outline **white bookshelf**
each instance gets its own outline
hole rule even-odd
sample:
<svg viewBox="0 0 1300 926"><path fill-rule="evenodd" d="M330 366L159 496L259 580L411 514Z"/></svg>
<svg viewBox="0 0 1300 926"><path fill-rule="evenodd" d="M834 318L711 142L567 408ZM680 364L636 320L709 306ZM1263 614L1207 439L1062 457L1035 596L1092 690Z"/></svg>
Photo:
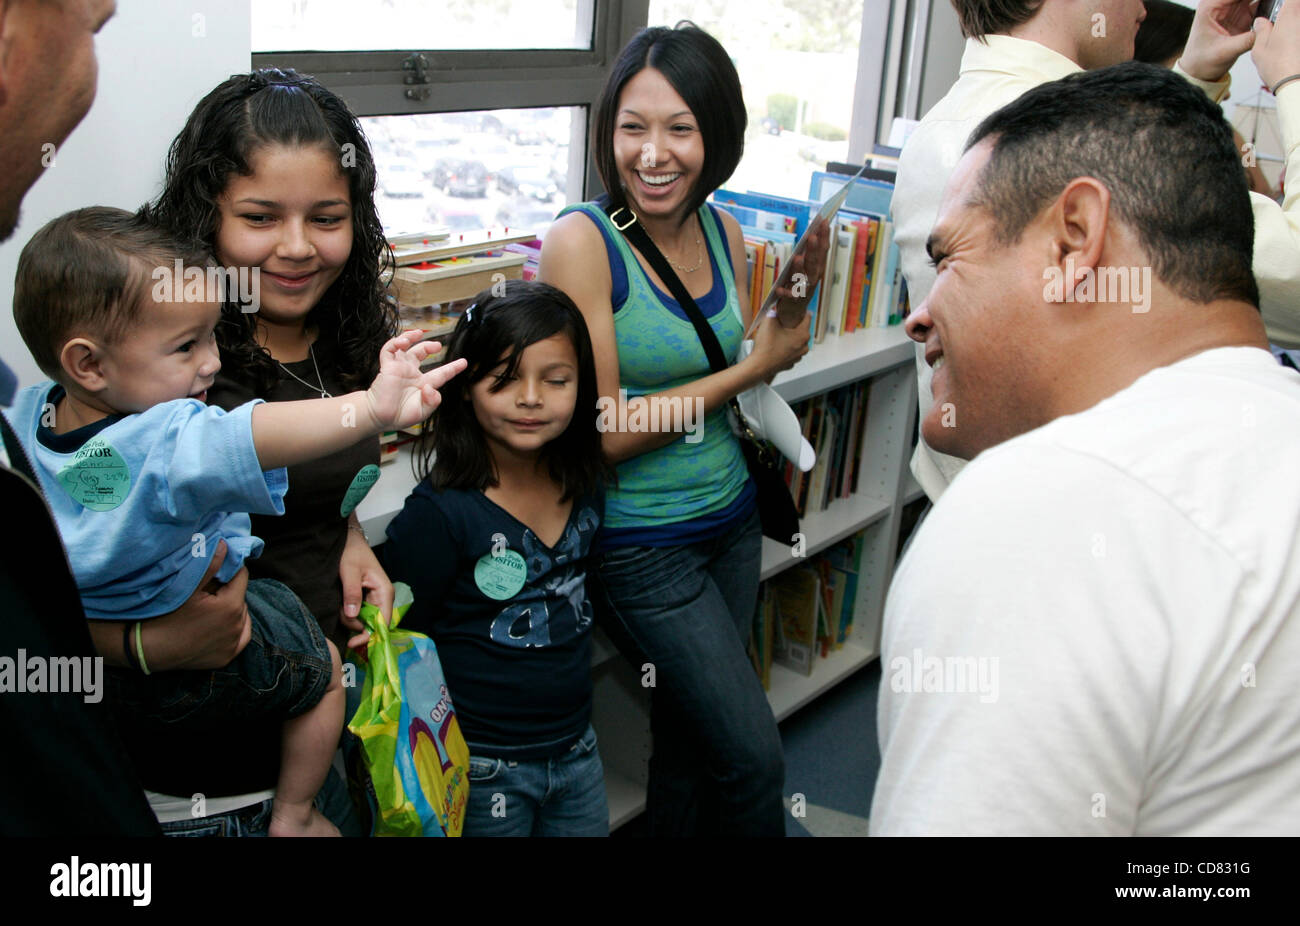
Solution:
<svg viewBox="0 0 1300 926"><path fill-rule="evenodd" d="M842 649L836 650L815 662L813 674L805 676L779 665L773 665L768 700L778 721L783 720L879 656L877 649L865 647L860 643L851 641L845 643Z"/></svg>
<svg viewBox="0 0 1300 926"><path fill-rule="evenodd" d="M854 495L832 502L825 511L807 514L800 524L805 537L802 558L792 555L792 549L764 538L761 577L764 581L862 529L867 531L860 562L853 633L842 648L816 660L810 677L773 665L768 699L776 719L783 720L877 658L884 597L893 571L902 507L922 494L908 470L916 405L916 386L913 345L900 326L833 337L812 349L796 367L776 377L772 386L791 403L864 379L872 380L858 483ZM599 628L593 636L592 663L594 694L592 724L596 728L605 769L611 828L619 827L644 811L648 761L650 756L649 691L642 686L640 669L621 657ZM414 484L410 446L405 446L394 461L383 466L380 479L357 511L372 544L382 542L386 525L397 514Z"/></svg>
<svg viewBox="0 0 1300 926"><path fill-rule="evenodd" d="M806 540L800 556L796 556L790 545L782 545L768 538L763 539L761 579L765 581L802 560L807 560L823 550L888 516L893 502L865 493L859 493L847 498L835 500L823 511L806 516L801 523Z"/></svg>

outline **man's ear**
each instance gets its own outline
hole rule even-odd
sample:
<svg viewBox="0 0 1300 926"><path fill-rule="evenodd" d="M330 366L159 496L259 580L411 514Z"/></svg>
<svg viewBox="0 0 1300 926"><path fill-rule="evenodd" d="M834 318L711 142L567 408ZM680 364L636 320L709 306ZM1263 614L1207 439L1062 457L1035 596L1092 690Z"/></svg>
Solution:
<svg viewBox="0 0 1300 926"><path fill-rule="evenodd" d="M1098 268L1104 252L1109 222L1109 191L1100 181L1090 177L1078 177L1069 182L1048 211L1046 217L1051 244L1050 261L1057 267L1065 286L1071 291L1087 276L1092 276Z"/></svg>
<svg viewBox="0 0 1300 926"><path fill-rule="evenodd" d="M66 342L60 352L59 359L62 368L70 383L74 383L85 392L93 394L101 391L108 385L103 366L104 351L102 347L90 339L79 337Z"/></svg>

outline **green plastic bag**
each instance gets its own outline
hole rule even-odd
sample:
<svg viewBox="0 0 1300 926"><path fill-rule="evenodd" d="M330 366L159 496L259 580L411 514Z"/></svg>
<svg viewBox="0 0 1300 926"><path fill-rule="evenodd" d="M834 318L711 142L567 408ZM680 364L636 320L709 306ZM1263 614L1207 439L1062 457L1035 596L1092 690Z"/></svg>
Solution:
<svg viewBox="0 0 1300 926"><path fill-rule="evenodd" d="M364 663L350 652L349 660L364 677L360 682L360 703L347 727L360 741L361 763L370 780L365 788L372 804L375 836L460 836L468 793L469 750L458 724L433 640L423 634L399 629L400 620L413 602L411 591L404 583L396 583L392 623L386 627L376 606L363 603L359 617L371 634Z"/></svg>

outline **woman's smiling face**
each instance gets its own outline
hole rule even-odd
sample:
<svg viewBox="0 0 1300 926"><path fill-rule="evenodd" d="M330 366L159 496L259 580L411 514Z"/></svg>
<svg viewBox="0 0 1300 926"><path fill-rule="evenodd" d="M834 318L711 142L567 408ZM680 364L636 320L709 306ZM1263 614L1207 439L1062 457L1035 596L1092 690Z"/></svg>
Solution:
<svg viewBox="0 0 1300 926"><path fill-rule="evenodd" d="M270 323L291 325L304 319L342 272L353 247L352 204L346 175L334 157L323 148L274 145L259 150L250 158L251 176L233 175L219 201L220 221L215 244L217 260L225 266L256 268L260 278L260 314Z"/></svg>
<svg viewBox="0 0 1300 926"><path fill-rule="evenodd" d="M705 163L704 144L698 121L685 102L660 71L647 67L626 82L620 95L613 139L614 157L620 179L635 210L642 216L684 219L694 189Z"/></svg>

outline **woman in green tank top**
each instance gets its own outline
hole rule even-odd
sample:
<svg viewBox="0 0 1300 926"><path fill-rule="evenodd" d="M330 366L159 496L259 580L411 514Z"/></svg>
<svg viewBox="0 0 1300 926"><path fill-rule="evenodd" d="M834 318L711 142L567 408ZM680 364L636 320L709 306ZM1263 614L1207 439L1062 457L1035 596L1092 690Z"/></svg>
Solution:
<svg viewBox="0 0 1300 926"><path fill-rule="evenodd" d="M724 412L729 399L795 364L808 348L808 321L786 330L775 317L762 320L751 355L721 373L713 373L693 325L664 282L624 237L619 227L635 215L710 324L727 356L734 356L750 320L737 291L747 291L744 244L738 222L705 201L733 172L741 157L746 118L738 77L723 46L691 24L638 32L615 63L596 112L592 150L613 208L625 209L611 221L599 203L574 206L552 226L543 246L539 278L566 291L585 316L596 355L605 453L618 468L619 484L609 492L595 599L605 598L610 618L608 629L641 674L654 680L648 810L652 835L783 834L783 758L775 720L746 653L759 579L761 542L752 480ZM825 259L825 236L804 271L815 286Z"/></svg>

